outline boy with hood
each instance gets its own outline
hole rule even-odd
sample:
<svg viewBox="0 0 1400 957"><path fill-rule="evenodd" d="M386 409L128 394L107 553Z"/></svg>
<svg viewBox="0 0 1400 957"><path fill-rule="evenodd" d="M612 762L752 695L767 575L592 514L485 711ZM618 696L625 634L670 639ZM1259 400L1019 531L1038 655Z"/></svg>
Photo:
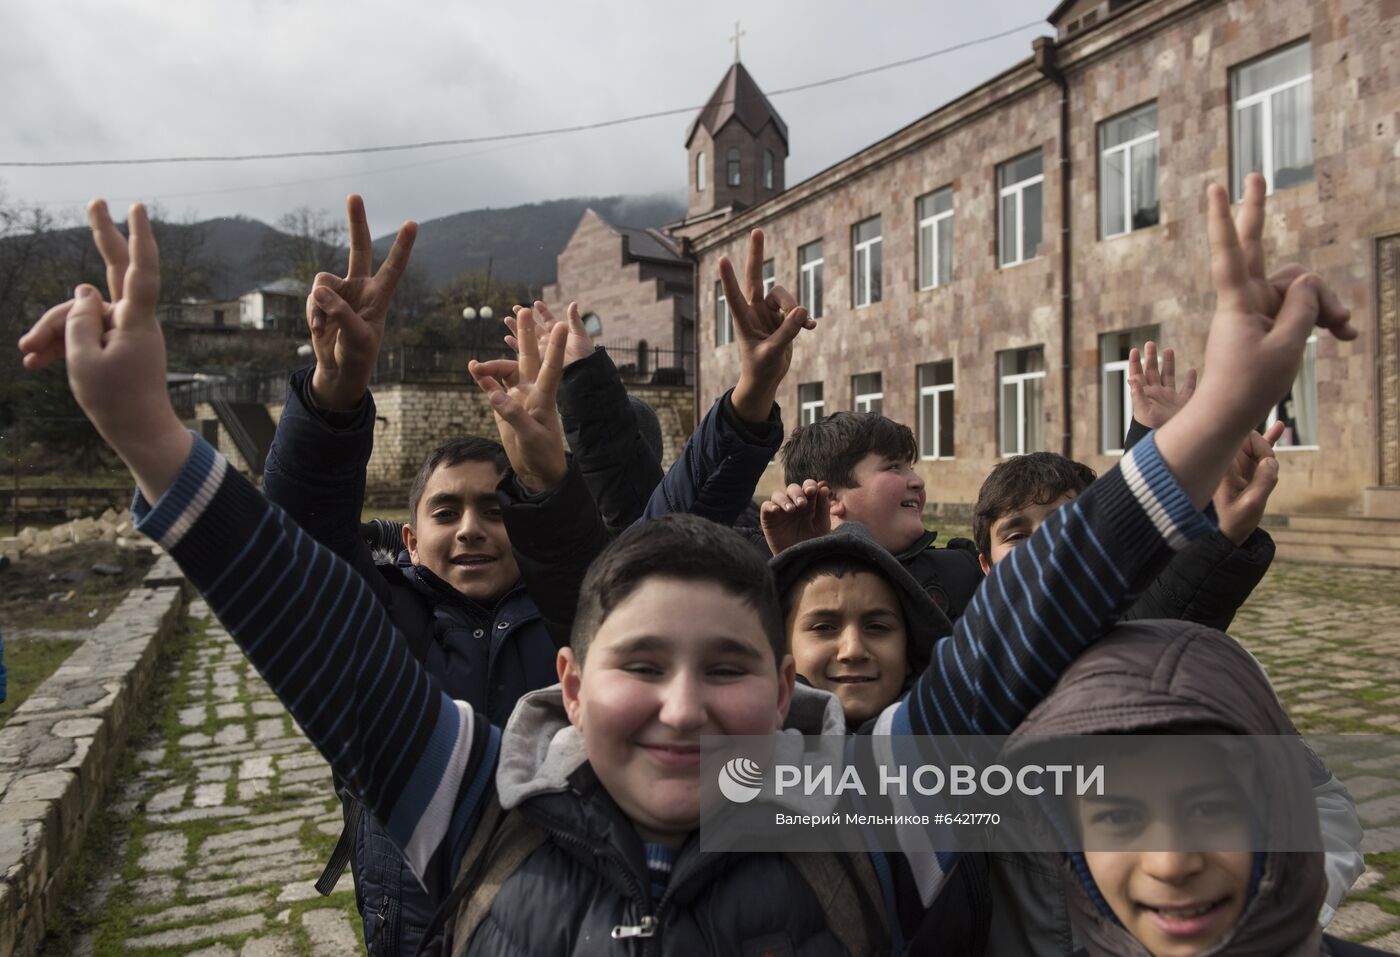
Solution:
<svg viewBox="0 0 1400 957"><path fill-rule="evenodd" d="M1073 799L1070 817L1077 820L1085 846L1122 845L1147 828L1157 828L1152 850L1088 850L1064 856L1062 874L1081 957L1358 957L1381 952L1324 935L1316 917L1328 890L1323 853L1239 850L1155 849L1172 845L1164 837L1178 821L1207 822L1216 830L1229 824L1234 802L1225 791L1204 791L1239 776L1233 787L1267 805L1241 816L1244 838L1252 816L1257 834L1310 833L1319 845L1316 817L1283 766L1263 761L1201 760L1201 749L1191 748L1193 757L1165 763L1155 749L1122 762L1104 795ZM1145 620L1121 625L1080 655L1012 736L1010 750L1033 746L1033 735L1266 735L1296 737L1297 733L1255 659L1229 636L1198 624ZM1305 775L1318 784L1329 773L1298 738ZM1161 751L1180 750L1190 742L1163 736ZM1152 770L1171 764L1170 781ZM1216 847L1235 847L1245 841L1221 841Z"/></svg>
<svg viewBox="0 0 1400 957"><path fill-rule="evenodd" d="M383 825L434 897L457 885L454 924L473 927L453 947L481 954L504 937L525 941L524 952L598 953L602 937L643 942L653 952L732 952L782 939L812 954L852 950L854 926L827 913L844 899L813 895L800 870L774 854L703 856L690 839L698 822L698 735L708 732L770 734L783 725L798 698L770 576L708 564L685 574L638 562L630 588L585 588L574 649L559 650L560 688L539 693L539 702L565 718L554 735L538 735L527 698L502 735L465 702L452 701L418 665L359 575L265 501L213 449L179 425L164 387L164 344L155 314L159 285L156 245L142 206L132 208L130 252L99 202L90 213L109 270L111 306L89 285L47 313L20 342L30 369L64 357L76 399L136 477L138 527L168 549L319 750ZM1249 178L1240 244L1221 187L1209 190L1210 233L1219 301L1206 356L1214 374L1182 413L1146 440L993 572L983 601L974 601L908 694L875 718L874 733L1008 732L1172 552L1209 528L1201 512L1244 435L1278 397L1274 383L1291 381L1315 324L1352 340L1347 312L1327 312L1317 276L1299 276L1282 295L1262 275L1263 178ZM514 811L544 835L519 859L471 851L495 832L484 820ZM596 801L602 833L583 841L544 805ZM609 559L685 523L679 518L619 539L589 575L605 587ZM935 901L948 876L940 861L925 858L914 874L922 907ZM552 400L565 341L556 328L536 386ZM493 407L514 426L534 418L509 394L491 390ZM635 875L664 876L670 863L675 871L659 902ZM511 868L493 882L473 867L483 862ZM904 914L886 906L895 943Z"/></svg>

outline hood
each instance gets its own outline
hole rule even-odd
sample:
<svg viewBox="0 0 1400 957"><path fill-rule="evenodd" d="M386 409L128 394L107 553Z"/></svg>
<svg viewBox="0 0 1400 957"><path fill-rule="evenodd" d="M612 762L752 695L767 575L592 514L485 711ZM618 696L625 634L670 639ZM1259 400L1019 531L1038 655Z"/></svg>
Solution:
<svg viewBox="0 0 1400 957"><path fill-rule="evenodd" d="M502 807L508 810L535 796L569 790L569 779L587 760L583 736L569 721L564 705L561 685L556 685L526 694L520 699L504 731L496 778L497 792ZM801 735L845 735L845 719L838 700L830 693L798 684L795 688L783 732Z"/></svg>
<svg viewBox="0 0 1400 957"><path fill-rule="evenodd" d="M1175 620L1134 622L1117 626L1072 663L1046 698L1033 709L1012 736L1010 748L1029 747L1028 735L1071 735L1181 732L1187 734L1207 727L1223 734L1297 735L1258 662L1231 637L1204 626ZM1253 893L1232 933L1204 955L1276 957L1319 954L1321 933L1316 920L1326 889L1321 853L1269 853L1256 855ZM1074 929L1093 957L1151 957L1113 916L1078 853L1066 861L1066 886ZM1300 781L1285 768L1247 762L1235 772L1251 776L1251 793L1294 796L1271 807L1269 819L1280 827L1318 829L1311 791L1299 796ZM1309 772L1321 765L1308 750Z"/></svg>
<svg viewBox="0 0 1400 957"><path fill-rule="evenodd" d="M836 559L855 560L867 565L891 585L900 603L908 638L908 658L914 675L921 673L929 664L936 641L953 633L951 622L913 577L892 554L878 544L863 525L847 521L827 534L795 545L774 556L769 563L781 599L804 577L808 569L816 564Z"/></svg>

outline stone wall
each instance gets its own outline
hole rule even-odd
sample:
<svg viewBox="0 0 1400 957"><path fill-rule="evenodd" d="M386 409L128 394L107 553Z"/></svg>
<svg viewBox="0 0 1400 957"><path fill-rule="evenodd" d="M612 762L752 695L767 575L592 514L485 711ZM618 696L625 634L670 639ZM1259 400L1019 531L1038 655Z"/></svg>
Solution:
<svg viewBox="0 0 1400 957"><path fill-rule="evenodd" d="M83 837L106 795L136 711L150 694L160 649L178 628L185 601L181 578L171 559L162 558L147 577L148 588L134 590L91 635L11 716L0 732L0 899L0 955L35 955L79 855Z"/></svg>
<svg viewBox="0 0 1400 957"><path fill-rule="evenodd" d="M1230 179L1231 69L1304 37L1312 49L1313 179L1270 196L1265 248L1272 264L1301 259L1324 277L1350 306L1363 339L1345 344L1320 335L1317 350L1319 448L1285 451L1273 508L1282 511L1355 511L1380 472L1377 450L1394 432L1395 413L1382 422L1381 400L1396 390L1377 375L1395 375L1396 364L1377 347L1377 239L1400 233L1399 73L1389 68L1400 33L1400 3L1284 0L1158 0L1129 7L1104 25L1076 36L1056 50L1069 82L1072 302L1068 414L1060 369L1062 233L1058 89L1027 60L926 117L693 241L699 263L697 317L702 408L736 380L738 346L714 347L716 265L720 255L741 256L750 228L764 228L779 283L796 288L798 246L821 238L825 256L825 314L816 332L801 335L779 400L793 422L799 383L823 382L827 413L852 407L851 376L882 371L885 414L914 426L917 421L917 365L952 358L955 370L956 458L918 463L933 502L970 502L997 456L998 351L1040 345L1045 354L1045 447L1060 451L1067 430L1071 455L1102 471L1117 459L1101 452L1102 394L1099 335L1155 324L1182 366L1199 365L1213 304L1203 220L1205 184ZM1098 124L1149 101L1158 104L1160 224L1110 239L1099 238ZM1043 157L1043 245L1039 258L1007 268L997 266L997 164L1037 147ZM920 194L951 185L954 192L954 279L935 289L917 290L915 203ZM884 300L858 310L851 304L851 226L876 213L882 217ZM761 491L771 491L780 473L772 466Z"/></svg>

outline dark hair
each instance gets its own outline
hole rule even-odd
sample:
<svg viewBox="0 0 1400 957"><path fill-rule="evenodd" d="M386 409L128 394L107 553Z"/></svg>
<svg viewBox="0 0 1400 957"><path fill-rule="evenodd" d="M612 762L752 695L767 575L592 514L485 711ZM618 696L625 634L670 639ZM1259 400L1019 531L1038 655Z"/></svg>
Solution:
<svg viewBox="0 0 1400 957"><path fill-rule="evenodd" d="M800 483L809 478L843 488L857 487L853 469L868 454L875 453L912 463L917 456L917 446L910 428L875 412L843 412L831 414L811 424L794 429L781 451L786 484Z"/></svg>
<svg viewBox="0 0 1400 957"><path fill-rule="evenodd" d="M668 514L630 529L613 542L592 562L581 586L578 608L570 643L581 665L593 636L608 616L647 580L661 578L715 584L753 608L773 652L776 666L786 653L785 631L772 574L760 553L736 531L690 514Z"/></svg>
<svg viewBox="0 0 1400 957"><path fill-rule="evenodd" d="M996 521L1010 512L1032 505L1046 505L1070 493L1078 495L1098 477L1089 467L1053 452L1033 452L1010 458L995 467L981 486L974 510L973 533L975 544L981 554L990 557L991 528Z"/></svg>
<svg viewBox="0 0 1400 957"><path fill-rule="evenodd" d="M450 467L469 461L491 462L499 474L503 474L509 465L504 448L499 442L480 436L469 435L450 440L436 447L424 461L413 481L409 495L409 525L413 525L416 518L416 510L432 474L440 467Z"/></svg>

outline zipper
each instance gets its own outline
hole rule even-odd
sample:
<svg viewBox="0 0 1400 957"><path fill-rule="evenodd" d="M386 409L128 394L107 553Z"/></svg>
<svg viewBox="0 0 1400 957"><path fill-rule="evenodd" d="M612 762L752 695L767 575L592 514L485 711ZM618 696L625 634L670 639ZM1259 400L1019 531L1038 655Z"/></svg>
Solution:
<svg viewBox="0 0 1400 957"><path fill-rule="evenodd" d="M551 838L560 842L570 844L588 851L596 857L606 858L616 864L627 885L632 901L643 914L638 923L634 925L619 924L611 930L612 939L642 938L649 942L643 952L652 953L651 943L658 939L659 921L657 917L648 913L648 899L623 855L609 844L591 841L560 829L543 826Z"/></svg>

